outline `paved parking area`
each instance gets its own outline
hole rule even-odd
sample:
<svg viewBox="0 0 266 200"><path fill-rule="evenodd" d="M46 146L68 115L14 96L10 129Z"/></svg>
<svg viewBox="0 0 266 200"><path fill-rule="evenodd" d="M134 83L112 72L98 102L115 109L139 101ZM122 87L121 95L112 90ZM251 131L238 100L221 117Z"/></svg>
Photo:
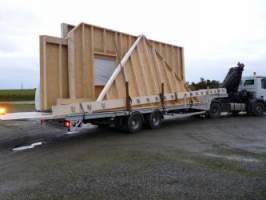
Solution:
<svg viewBox="0 0 266 200"><path fill-rule="evenodd" d="M111 129L90 128L82 130L78 135L66 135L62 129L39 125L39 122L0 122L0 199L86 199L212 199L262 199L266 199L266 118L243 117L225 117L215 120L191 118L166 121L159 130L145 130L136 134L127 134ZM41 141L43 144L33 149L13 152L13 148L30 144Z"/></svg>

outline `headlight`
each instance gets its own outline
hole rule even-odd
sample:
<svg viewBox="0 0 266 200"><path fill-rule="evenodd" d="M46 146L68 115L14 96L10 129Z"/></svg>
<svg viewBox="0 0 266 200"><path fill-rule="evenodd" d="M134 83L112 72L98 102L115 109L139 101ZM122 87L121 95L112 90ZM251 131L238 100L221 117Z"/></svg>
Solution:
<svg viewBox="0 0 266 200"><path fill-rule="evenodd" d="M0 115L5 115L6 113L6 108L4 108L0 107Z"/></svg>

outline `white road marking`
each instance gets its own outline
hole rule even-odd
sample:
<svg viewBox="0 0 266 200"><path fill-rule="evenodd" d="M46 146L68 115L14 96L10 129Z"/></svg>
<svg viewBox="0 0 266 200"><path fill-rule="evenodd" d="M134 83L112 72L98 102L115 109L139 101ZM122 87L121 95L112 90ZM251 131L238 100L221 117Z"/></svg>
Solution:
<svg viewBox="0 0 266 200"><path fill-rule="evenodd" d="M43 144L42 142L38 142L34 143L30 145L18 147L11 149L14 151L21 151L29 149L32 149L36 147L37 146L39 146Z"/></svg>

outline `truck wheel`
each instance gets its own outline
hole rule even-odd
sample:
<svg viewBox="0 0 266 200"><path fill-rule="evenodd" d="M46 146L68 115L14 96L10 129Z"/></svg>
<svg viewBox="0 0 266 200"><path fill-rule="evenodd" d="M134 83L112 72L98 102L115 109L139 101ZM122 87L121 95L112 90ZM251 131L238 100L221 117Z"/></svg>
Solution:
<svg viewBox="0 0 266 200"><path fill-rule="evenodd" d="M108 124L98 124L96 125L100 128L106 129L104 128L109 128L110 125Z"/></svg>
<svg viewBox="0 0 266 200"><path fill-rule="evenodd" d="M152 129L157 129L161 127L162 119L162 115L160 111L155 111L153 112L146 117L148 127Z"/></svg>
<svg viewBox="0 0 266 200"><path fill-rule="evenodd" d="M121 125L126 123L123 123L123 118L121 117L116 117L112 125L112 127L113 127L118 130L122 129L124 127Z"/></svg>
<svg viewBox="0 0 266 200"><path fill-rule="evenodd" d="M232 111L232 116L236 117L239 116L239 111Z"/></svg>
<svg viewBox="0 0 266 200"><path fill-rule="evenodd" d="M256 102L254 106L254 115L257 116L263 116L264 114L264 104L260 102Z"/></svg>
<svg viewBox="0 0 266 200"><path fill-rule="evenodd" d="M211 104L209 114L210 118L219 118L221 115L221 111L222 109L220 104L215 102Z"/></svg>
<svg viewBox="0 0 266 200"><path fill-rule="evenodd" d="M133 112L128 118L127 116L127 131L130 133L134 133L141 130L143 125L143 118L141 113L137 112Z"/></svg>

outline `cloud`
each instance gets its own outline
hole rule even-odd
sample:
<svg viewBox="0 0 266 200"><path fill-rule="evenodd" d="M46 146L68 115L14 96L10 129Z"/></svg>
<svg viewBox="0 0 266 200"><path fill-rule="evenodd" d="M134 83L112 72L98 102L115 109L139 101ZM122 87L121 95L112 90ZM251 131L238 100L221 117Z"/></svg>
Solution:
<svg viewBox="0 0 266 200"><path fill-rule="evenodd" d="M229 67L233 66L239 61L246 63L247 67L245 73L249 74L254 71L266 75L265 67L266 49L266 2L262 0L199 0L174 0L159 0L149 1L137 0L133 1L127 0L118 0L112 1L106 0L88 1L78 0L65 2L64 0L7 0L0 0L0 71L0 89L4 85L12 87L19 85L20 79L25 81L31 88L37 83L39 66L39 43L38 38L40 34L60 36L60 23L65 22L73 24L85 22L133 34L144 34L153 39L185 47L186 69L187 81L198 80L201 76L205 78L222 80L227 72Z"/></svg>
<svg viewBox="0 0 266 200"><path fill-rule="evenodd" d="M12 37L10 37L2 38L0 34L0 54L2 54L16 52L20 49L19 48L17 44L17 43L12 40Z"/></svg>
<svg viewBox="0 0 266 200"><path fill-rule="evenodd" d="M186 74L186 81L192 82L193 81L199 81L201 77L205 78L206 79L223 81L230 67L234 67L236 66L238 62L243 62L245 65L245 70L244 68L243 76L252 76L255 71L258 75L266 75L266 61L265 59L255 60L257 61L245 59L244 60L222 59L207 60L203 59L189 59L187 60L186 61L186 66L185 70Z"/></svg>
<svg viewBox="0 0 266 200"><path fill-rule="evenodd" d="M39 65L35 58L31 57L18 57L12 58L0 57L0 89L17 88L19 88L21 84L23 84L25 88L34 88L38 85L39 77Z"/></svg>

